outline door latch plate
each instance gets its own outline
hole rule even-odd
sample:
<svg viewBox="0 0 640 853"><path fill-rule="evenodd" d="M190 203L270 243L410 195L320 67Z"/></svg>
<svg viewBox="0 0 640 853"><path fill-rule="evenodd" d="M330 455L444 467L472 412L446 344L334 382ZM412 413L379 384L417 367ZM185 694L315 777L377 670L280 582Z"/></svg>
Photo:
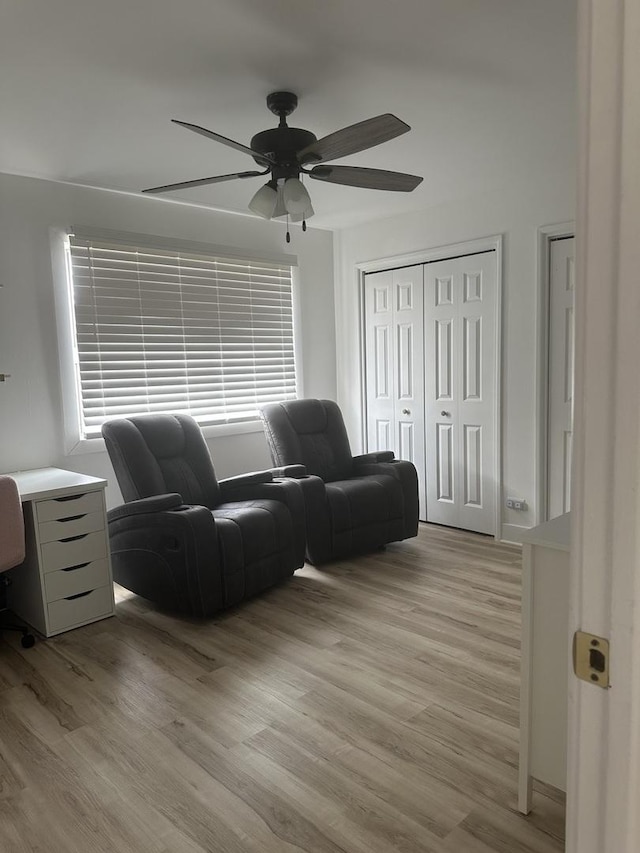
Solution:
<svg viewBox="0 0 640 853"><path fill-rule="evenodd" d="M577 677L602 688L610 687L609 676L610 643L607 639L584 632L579 631L574 634L573 654L574 671Z"/></svg>

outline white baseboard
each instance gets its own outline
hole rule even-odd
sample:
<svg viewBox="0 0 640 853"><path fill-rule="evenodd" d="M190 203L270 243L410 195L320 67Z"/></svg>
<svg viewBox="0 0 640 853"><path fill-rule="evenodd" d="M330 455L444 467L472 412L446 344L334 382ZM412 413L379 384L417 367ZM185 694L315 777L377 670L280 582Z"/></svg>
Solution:
<svg viewBox="0 0 640 853"><path fill-rule="evenodd" d="M513 544L522 544L522 534L530 529L529 527L521 525L507 524L502 524L501 531L500 541Z"/></svg>

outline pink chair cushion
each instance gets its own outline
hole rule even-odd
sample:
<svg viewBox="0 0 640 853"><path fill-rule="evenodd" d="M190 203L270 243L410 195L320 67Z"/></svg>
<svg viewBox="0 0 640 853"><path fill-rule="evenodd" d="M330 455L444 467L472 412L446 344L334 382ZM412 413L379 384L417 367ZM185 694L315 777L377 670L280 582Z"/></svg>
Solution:
<svg viewBox="0 0 640 853"><path fill-rule="evenodd" d="M0 475L0 571L5 571L21 563L25 556L25 535L21 501L16 482L10 476Z"/></svg>

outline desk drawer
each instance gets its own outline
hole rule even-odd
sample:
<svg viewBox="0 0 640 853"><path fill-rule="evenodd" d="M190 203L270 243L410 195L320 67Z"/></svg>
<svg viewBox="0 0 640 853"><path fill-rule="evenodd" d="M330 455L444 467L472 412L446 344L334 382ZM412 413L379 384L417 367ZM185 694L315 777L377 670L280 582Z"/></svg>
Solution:
<svg viewBox="0 0 640 853"><path fill-rule="evenodd" d="M53 541L41 545L42 561L42 569L44 573L81 564L102 558L107 556L107 548L106 533L103 529L66 541Z"/></svg>
<svg viewBox="0 0 640 853"><path fill-rule="evenodd" d="M50 602L88 591L109 584L110 580L108 560L104 558L75 567L48 572L44 577L45 584L46 600Z"/></svg>
<svg viewBox="0 0 640 853"><path fill-rule="evenodd" d="M85 493L80 493L72 496L49 500L45 500L36 502L37 519L39 523L62 519L94 512L103 511L102 491L93 491Z"/></svg>
<svg viewBox="0 0 640 853"><path fill-rule="evenodd" d="M39 523L39 539L41 543L45 543L57 540L65 539L87 533L103 530L105 526L105 517L103 511L81 515L68 517L68 518Z"/></svg>
<svg viewBox="0 0 640 853"><path fill-rule="evenodd" d="M48 604L49 630L50 634L56 633L79 624L105 617L113 613L113 590L111 584L90 591L73 598L63 598Z"/></svg>

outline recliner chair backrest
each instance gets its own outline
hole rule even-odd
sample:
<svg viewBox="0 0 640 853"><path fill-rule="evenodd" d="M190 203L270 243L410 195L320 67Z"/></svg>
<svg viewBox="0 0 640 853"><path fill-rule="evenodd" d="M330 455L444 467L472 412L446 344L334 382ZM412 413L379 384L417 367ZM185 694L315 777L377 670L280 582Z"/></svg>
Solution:
<svg viewBox="0 0 640 853"><path fill-rule="evenodd" d="M353 472L353 460L345 425L339 408L335 402L328 400L305 399L263 406L261 414L274 463L278 465L299 464L305 465L309 474L317 475L327 482L349 478Z"/></svg>
<svg viewBox="0 0 640 853"><path fill-rule="evenodd" d="M166 493L179 493L185 503L206 506L213 509L222 501L211 458L200 428L192 418L187 416L158 414L114 420L103 423L102 433L125 502Z"/></svg>

